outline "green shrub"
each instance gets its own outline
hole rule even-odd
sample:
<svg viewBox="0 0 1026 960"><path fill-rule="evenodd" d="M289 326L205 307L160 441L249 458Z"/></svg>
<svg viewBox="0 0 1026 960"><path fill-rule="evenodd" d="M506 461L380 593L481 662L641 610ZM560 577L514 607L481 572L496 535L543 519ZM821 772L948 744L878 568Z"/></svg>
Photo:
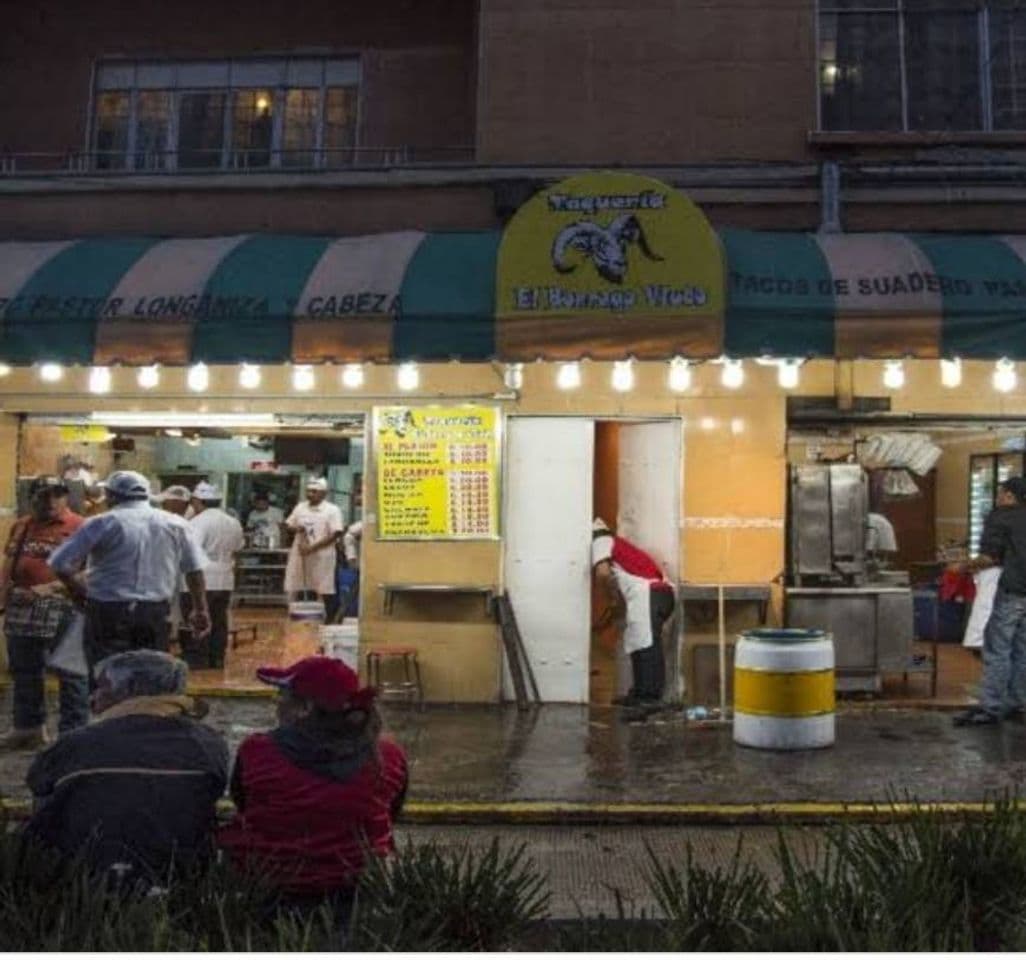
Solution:
<svg viewBox="0 0 1026 960"><path fill-rule="evenodd" d="M371 861L358 891L352 927L353 949L414 951L421 950L500 950L512 945L531 923L544 916L549 901L545 878L537 872L523 845L504 850L495 839L484 853L477 853L468 848L450 850L430 844L416 845L409 841L393 859Z"/></svg>

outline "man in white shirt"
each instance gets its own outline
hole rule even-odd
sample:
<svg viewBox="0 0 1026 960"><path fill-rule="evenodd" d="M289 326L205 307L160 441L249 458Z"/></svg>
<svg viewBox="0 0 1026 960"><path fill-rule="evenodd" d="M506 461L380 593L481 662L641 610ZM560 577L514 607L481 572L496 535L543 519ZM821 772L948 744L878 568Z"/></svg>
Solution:
<svg viewBox="0 0 1026 960"><path fill-rule="evenodd" d="M203 570L207 561L185 520L171 513L151 507L149 480L133 471L117 471L106 480L105 489L109 512L89 519L52 554L47 562L75 599L84 604L86 613L85 650L92 684L93 666L105 657L141 647L167 651L170 639L169 616L171 600L177 595L179 580L183 574L193 601L191 625L196 636L204 636L210 629Z"/></svg>
<svg viewBox="0 0 1026 960"><path fill-rule="evenodd" d="M191 503L194 515L189 523L196 540L210 562L204 570L207 603L210 615L211 627L208 637L190 637L182 654L192 669L223 669L228 639L230 603L234 585L234 555L244 547L244 535L240 523L221 508L222 494L216 486L202 481L193 489ZM191 597L187 594L182 597L183 616L188 620L191 610Z"/></svg>
<svg viewBox="0 0 1026 960"><path fill-rule="evenodd" d="M269 493L263 490L256 490L253 495L253 507L246 519L246 531L254 535L254 546L269 549L277 549L281 540L281 527L284 522L284 515L281 509L271 504Z"/></svg>
<svg viewBox="0 0 1026 960"><path fill-rule="evenodd" d="M322 478L309 480L306 490L307 499L298 503L286 522L287 527L296 534L291 547L285 577L285 591L291 595L313 593L320 596L325 604L327 619L331 622L336 611L336 544L343 527L341 511L336 505L327 501L327 482Z"/></svg>

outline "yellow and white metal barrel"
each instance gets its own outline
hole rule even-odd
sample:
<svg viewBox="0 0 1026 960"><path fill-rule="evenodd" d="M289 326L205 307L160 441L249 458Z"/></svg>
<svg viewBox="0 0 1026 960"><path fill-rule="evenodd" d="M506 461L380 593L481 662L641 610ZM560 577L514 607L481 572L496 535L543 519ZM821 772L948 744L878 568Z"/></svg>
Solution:
<svg viewBox="0 0 1026 960"><path fill-rule="evenodd" d="M822 630L764 629L747 631L739 636L735 649L733 734L735 742L747 746L769 749L790 750L817 748L833 745L835 737L835 661L832 637Z"/></svg>

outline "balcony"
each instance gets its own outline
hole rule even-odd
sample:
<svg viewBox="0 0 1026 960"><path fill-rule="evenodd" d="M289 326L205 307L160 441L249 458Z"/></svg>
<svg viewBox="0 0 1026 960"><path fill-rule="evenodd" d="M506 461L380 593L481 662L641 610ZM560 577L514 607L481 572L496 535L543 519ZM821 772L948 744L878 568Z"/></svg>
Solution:
<svg viewBox="0 0 1026 960"><path fill-rule="evenodd" d="M407 144L398 146L352 147L339 150L189 150L187 155L177 151L136 153L72 150L49 152L20 152L0 154L0 178L99 176L114 179L129 177L166 177L170 175L213 176L228 174L253 175L323 173L342 171L378 171L386 169L428 167L472 164L476 158L473 145L421 147Z"/></svg>

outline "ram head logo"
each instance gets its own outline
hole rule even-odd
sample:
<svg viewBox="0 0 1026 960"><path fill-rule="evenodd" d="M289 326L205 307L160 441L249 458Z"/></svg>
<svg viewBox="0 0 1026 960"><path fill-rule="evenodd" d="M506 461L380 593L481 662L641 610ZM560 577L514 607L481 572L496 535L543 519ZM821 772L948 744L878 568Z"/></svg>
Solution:
<svg viewBox="0 0 1026 960"><path fill-rule="evenodd" d="M664 258L653 251L648 243L640 223L635 214L626 214L616 217L606 228L590 221L577 221L564 228L555 238L552 249L552 264L559 273L571 273L578 265L568 261L570 251L578 251L584 254L586 259L590 259L601 277L610 282L618 284L623 283L628 267L628 248L636 244L649 260L661 262Z"/></svg>

